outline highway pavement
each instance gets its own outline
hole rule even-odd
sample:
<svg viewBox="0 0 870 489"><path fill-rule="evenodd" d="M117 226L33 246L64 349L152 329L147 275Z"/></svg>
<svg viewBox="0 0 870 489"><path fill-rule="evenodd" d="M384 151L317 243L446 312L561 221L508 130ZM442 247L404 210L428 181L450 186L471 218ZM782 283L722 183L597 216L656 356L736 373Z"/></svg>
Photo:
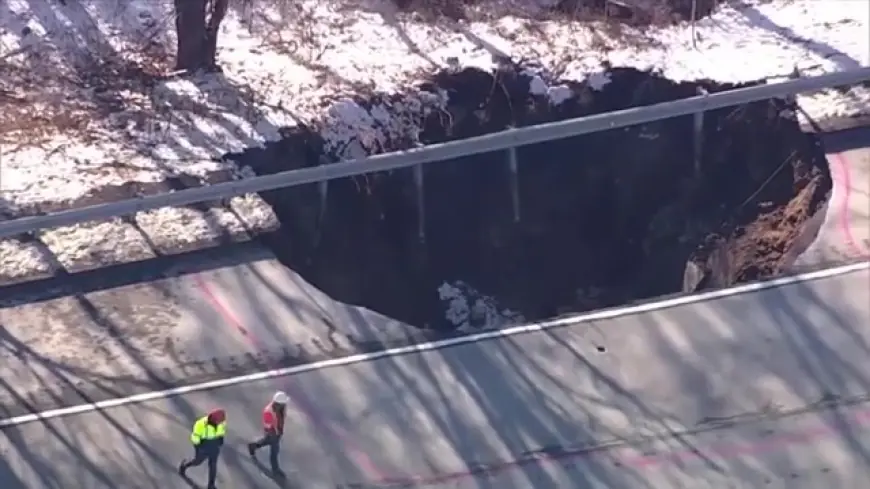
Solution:
<svg viewBox="0 0 870 489"><path fill-rule="evenodd" d="M795 265L795 269L814 269L821 265L848 261L862 257L870 257L870 129L858 128L825 135L823 139L833 180L833 192L828 206L826 218L818 237L808 250L799 257Z"/></svg>
<svg viewBox="0 0 870 489"><path fill-rule="evenodd" d="M4 489L130 489L190 487L173 470L179 460L189 454L188 431L195 418L213 406L224 406L229 412L230 435L221 465L220 488L251 489L278 487L245 453L244 442L258 435L258 413L274 389L286 389L292 400L281 460L289 474L282 487L317 488L359 487L512 488L760 488L816 489L820 487L865 488L870 474L870 272L865 264L846 273L759 291L692 303L674 302L639 312L423 352L313 370L283 377L4 428L0 433L0 486ZM192 470L193 479L204 482L203 473Z"/></svg>
<svg viewBox="0 0 870 489"><path fill-rule="evenodd" d="M0 417L155 389L178 383L188 383L306 361L313 357L333 356L419 341L420 331L364 308L346 305L327 296L276 260L273 254L254 242L185 256L139 264L11 288L4 288L0 297ZM857 129L824 136L834 182L832 199L819 236L795 265L795 270L811 270L870 256L870 129Z"/></svg>

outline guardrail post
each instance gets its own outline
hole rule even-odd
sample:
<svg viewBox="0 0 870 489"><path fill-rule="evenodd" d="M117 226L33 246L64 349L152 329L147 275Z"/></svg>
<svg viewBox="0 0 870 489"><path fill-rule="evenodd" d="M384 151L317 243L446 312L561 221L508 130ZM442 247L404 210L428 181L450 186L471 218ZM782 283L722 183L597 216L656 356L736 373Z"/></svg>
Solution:
<svg viewBox="0 0 870 489"><path fill-rule="evenodd" d="M323 225L327 208L328 198L328 180L323 180L318 182L319 200L320 205L318 215L318 227L324 226ZM330 163L326 158L320 158L319 165L325 165Z"/></svg>
<svg viewBox="0 0 870 489"><path fill-rule="evenodd" d="M318 183L319 205L316 226L314 244L315 248L319 246L325 224L328 201L328 180L323 180ZM319 166L330 164L329 160L324 157L319 157Z"/></svg>
<svg viewBox="0 0 870 489"><path fill-rule="evenodd" d="M704 112L701 111L694 114L694 150L693 157L694 161L695 177L699 178L701 174L701 164L703 156L704 122ZM707 90L702 87L698 87L697 91L698 95L704 96L708 95Z"/></svg>
<svg viewBox="0 0 870 489"><path fill-rule="evenodd" d="M516 148L515 146L508 149L507 148L508 164L510 175L510 183L512 199L512 204L514 221L518 223L521 219L520 206L518 164Z"/></svg>
<svg viewBox="0 0 870 489"><path fill-rule="evenodd" d="M319 215L318 219L322 222L325 216L327 206L328 198L328 181L322 181L318 183L318 187L320 200L320 204Z"/></svg>
<svg viewBox="0 0 870 489"><path fill-rule="evenodd" d="M418 215L418 238L422 244L425 242L425 201L423 164L414 165L414 180L416 188Z"/></svg>
<svg viewBox="0 0 870 489"><path fill-rule="evenodd" d="M801 74L800 70L796 64L795 64L792 71L788 76L789 80L796 80L801 78ZM796 94L792 94L787 96L787 100L792 103L796 103Z"/></svg>

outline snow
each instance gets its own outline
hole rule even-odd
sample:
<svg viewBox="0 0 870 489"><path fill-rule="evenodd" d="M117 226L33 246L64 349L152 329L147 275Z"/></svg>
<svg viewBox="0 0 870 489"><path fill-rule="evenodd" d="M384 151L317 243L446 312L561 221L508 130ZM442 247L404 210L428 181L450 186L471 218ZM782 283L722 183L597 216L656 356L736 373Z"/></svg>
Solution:
<svg viewBox="0 0 870 489"><path fill-rule="evenodd" d="M416 142L422 117L445 106L446 94L413 95L410 90L425 74L450 66L493 68L497 56L534 60L566 80L587 81L593 88L609 82L601 73L602 64L658 69L677 81L704 78L735 82L788 76L796 67L806 76L870 65L870 11L863 2L852 0L795 0L747 1L735 6L723 6L714 15L695 24L638 30L595 22L575 22L536 11L549 0L510 0L507 15L480 15L467 22L432 21L419 15L397 15L386 0L257 0L236 3L221 27L218 59L225 72L191 79L169 76L174 48L172 5L168 0L131 1L89 0L0 0L0 99L5 107L0 116L0 211L8 218L60 209L104 194L104 188L156 182L178 175L205 181L218 174L240 179L251 173L212 158L279 138L279 128L317 121L335 158L364 156L396 141ZM103 223L87 223L39 233L41 244L0 241L0 283L42 275L60 267L77 270L245 238L249 232L277 227L277 218L255 194L231 199L229 208L213 208L204 213L188 209L164 209ZM860 87L845 91L830 90L798 97L802 105L816 120L856 116L867 110L870 91ZM557 104L572 96L566 87L550 86L538 76L531 87ZM350 97L379 92L408 94L364 109Z"/></svg>
<svg viewBox="0 0 870 489"><path fill-rule="evenodd" d="M496 299L483 295L465 282L457 281L451 283L444 283L438 288L439 297L445 304L445 318L461 332L468 332L500 328L525 322L522 315L509 309L500 308Z"/></svg>
<svg viewBox="0 0 870 489"><path fill-rule="evenodd" d="M413 144L419 140L419 135L424 118L433 111L444 110L447 100L447 93L431 94L418 92L397 102L384 101L371 107L367 110L351 99L345 98L338 101L327 111L323 132L324 137L327 142L325 151L340 159L350 159L364 157L374 153L380 153L397 141L409 141Z"/></svg>

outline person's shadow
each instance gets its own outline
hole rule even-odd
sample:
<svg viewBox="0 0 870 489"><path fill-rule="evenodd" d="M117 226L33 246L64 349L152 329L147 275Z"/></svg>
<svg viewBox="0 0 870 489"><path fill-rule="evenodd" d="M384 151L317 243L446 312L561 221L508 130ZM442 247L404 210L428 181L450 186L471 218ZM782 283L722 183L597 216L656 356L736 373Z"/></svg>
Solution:
<svg viewBox="0 0 870 489"><path fill-rule="evenodd" d="M192 480L190 476L186 474L183 475L179 474L179 477L186 482L191 489L203 489L204 486L201 485Z"/></svg>
<svg viewBox="0 0 870 489"><path fill-rule="evenodd" d="M279 487L283 488L292 489L302 487L298 484L293 483L292 478L292 473L287 475L286 471L279 475L273 473L270 467L263 463L258 458L254 457L252 461L257 468L268 478L275 482Z"/></svg>

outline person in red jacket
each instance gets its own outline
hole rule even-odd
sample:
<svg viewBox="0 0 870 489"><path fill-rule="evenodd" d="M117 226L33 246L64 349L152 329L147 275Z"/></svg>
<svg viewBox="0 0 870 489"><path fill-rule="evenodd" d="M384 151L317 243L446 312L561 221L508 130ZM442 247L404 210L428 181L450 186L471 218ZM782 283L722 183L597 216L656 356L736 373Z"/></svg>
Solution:
<svg viewBox="0 0 870 489"><path fill-rule="evenodd" d="M281 391L277 391L273 396L272 400L265 407L262 414L262 421L264 432L263 437L256 441L248 444L248 449L249 453L252 457L256 457L256 451L260 448L268 446L270 453L270 463L273 474L277 476L284 476L283 471L279 468L278 457L280 446L280 442L284 432L284 426L286 414L286 406L289 400L287 394Z"/></svg>

